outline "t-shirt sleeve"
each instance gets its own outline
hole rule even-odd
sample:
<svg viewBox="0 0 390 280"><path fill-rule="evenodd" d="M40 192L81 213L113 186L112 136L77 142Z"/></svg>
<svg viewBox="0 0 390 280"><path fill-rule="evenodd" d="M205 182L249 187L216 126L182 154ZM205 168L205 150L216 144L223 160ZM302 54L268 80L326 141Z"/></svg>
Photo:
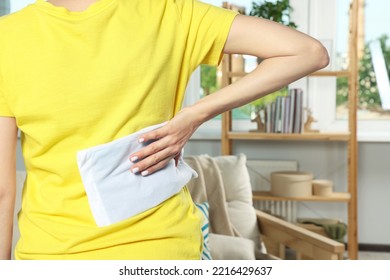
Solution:
<svg viewBox="0 0 390 280"><path fill-rule="evenodd" d="M195 0L178 0L177 3L187 40L187 48L186 52L189 52L191 64L196 67L200 64L218 65L220 62L223 55L223 50L232 24L234 19L238 13L233 11L218 7Z"/></svg>

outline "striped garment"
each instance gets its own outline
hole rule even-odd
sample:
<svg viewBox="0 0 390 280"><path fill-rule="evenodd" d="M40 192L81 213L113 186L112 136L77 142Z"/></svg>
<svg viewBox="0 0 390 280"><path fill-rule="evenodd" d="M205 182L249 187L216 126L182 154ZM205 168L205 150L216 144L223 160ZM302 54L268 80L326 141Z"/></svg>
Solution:
<svg viewBox="0 0 390 280"><path fill-rule="evenodd" d="M202 230L203 240L203 247L201 259L204 260L210 260L212 259L210 251L209 242L209 204L208 202L205 202L201 203L196 203L196 205L202 214L203 216Z"/></svg>

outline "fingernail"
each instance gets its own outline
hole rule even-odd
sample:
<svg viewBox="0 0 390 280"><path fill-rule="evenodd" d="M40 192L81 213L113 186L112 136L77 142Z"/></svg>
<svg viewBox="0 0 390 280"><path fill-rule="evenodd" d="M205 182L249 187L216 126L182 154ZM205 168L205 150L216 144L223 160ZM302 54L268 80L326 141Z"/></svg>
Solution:
<svg viewBox="0 0 390 280"><path fill-rule="evenodd" d="M140 143L142 143L146 140L144 138L140 138L138 141Z"/></svg>
<svg viewBox="0 0 390 280"><path fill-rule="evenodd" d="M147 171L144 171L140 174L143 176L145 176L149 174L150 173L146 170Z"/></svg>
<svg viewBox="0 0 390 280"><path fill-rule="evenodd" d="M134 156L129 159L133 162L134 162L138 160L138 156Z"/></svg>
<svg viewBox="0 0 390 280"><path fill-rule="evenodd" d="M132 169L132 173L134 173L134 174L138 173L139 169L137 166L136 168Z"/></svg>

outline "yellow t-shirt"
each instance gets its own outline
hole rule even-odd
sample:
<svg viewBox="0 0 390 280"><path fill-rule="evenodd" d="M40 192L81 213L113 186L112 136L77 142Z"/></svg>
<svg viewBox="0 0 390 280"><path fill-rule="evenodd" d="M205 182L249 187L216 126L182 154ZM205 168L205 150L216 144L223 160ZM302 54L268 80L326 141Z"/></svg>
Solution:
<svg viewBox="0 0 390 280"><path fill-rule="evenodd" d="M201 246L200 216L193 204L186 188L160 205L125 221L106 227L98 228L93 219L77 167L76 156L77 151L114 140L146 127L171 119L181 108L185 88L190 75L199 64L218 64L235 13L192 0L100 0L82 12L70 12L63 8L54 6L42 0L38 1L20 11L0 18L0 116L15 117L20 130L25 164L28 174L23 193L22 209L18 216L21 235L15 253L16 259L199 259Z"/></svg>

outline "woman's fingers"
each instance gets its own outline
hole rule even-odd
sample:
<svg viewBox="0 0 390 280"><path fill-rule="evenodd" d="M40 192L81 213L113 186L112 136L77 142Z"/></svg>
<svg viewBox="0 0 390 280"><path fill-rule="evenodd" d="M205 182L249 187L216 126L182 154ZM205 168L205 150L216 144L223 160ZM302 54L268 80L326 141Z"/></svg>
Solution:
<svg viewBox="0 0 390 280"><path fill-rule="evenodd" d="M133 173L144 175L144 176L149 175L167 165L173 158L177 166L182 149L193 133L200 124L197 118L198 114L189 109L183 109L172 119L164 126L160 128L142 135L138 140L148 145L129 156L130 159L134 164L131 169Z"/></svg>
<svg viewBox="0 0 390 280"><path fill-rule="evenodd" d="M162 160L155 164L139 172L142 176L147 176L165 167L172 159L173 158L167 158L163 160Z"/></svg>
<svg viewBox="0 0 390 280"><path fill-rule="evenodd" d="M139 143L145 143L152 142L144 148L130 155L129 159L133 162L136 162L141 160L145 158L154 152L154 153L158 152L164 148L164 144L162 143L160 138L161 138L167 134L165 133L164 132L164 127L163 127L147 133L141 136L138 140Z"/></svg>
<svg viewBox="0 0 390 280"><path fill-rule="evenodd" d="M179 145L170 144L165 137L152 143L130 157L130 161L136 162L132 167L131 171L135 174L140 174L144 176L149 175L162 168L169 163L169 161L176 157L180 153L180 149Z"/></svg>
<svg viewBox="0 0 390 280"><path fill-rule="evenodd" d="M162 138L168 134L167 130L165 126L162 127L157 129L149 132L141 136L138 140L141 143L145 143L151 141L157 140L161 138Z"/></svg>

